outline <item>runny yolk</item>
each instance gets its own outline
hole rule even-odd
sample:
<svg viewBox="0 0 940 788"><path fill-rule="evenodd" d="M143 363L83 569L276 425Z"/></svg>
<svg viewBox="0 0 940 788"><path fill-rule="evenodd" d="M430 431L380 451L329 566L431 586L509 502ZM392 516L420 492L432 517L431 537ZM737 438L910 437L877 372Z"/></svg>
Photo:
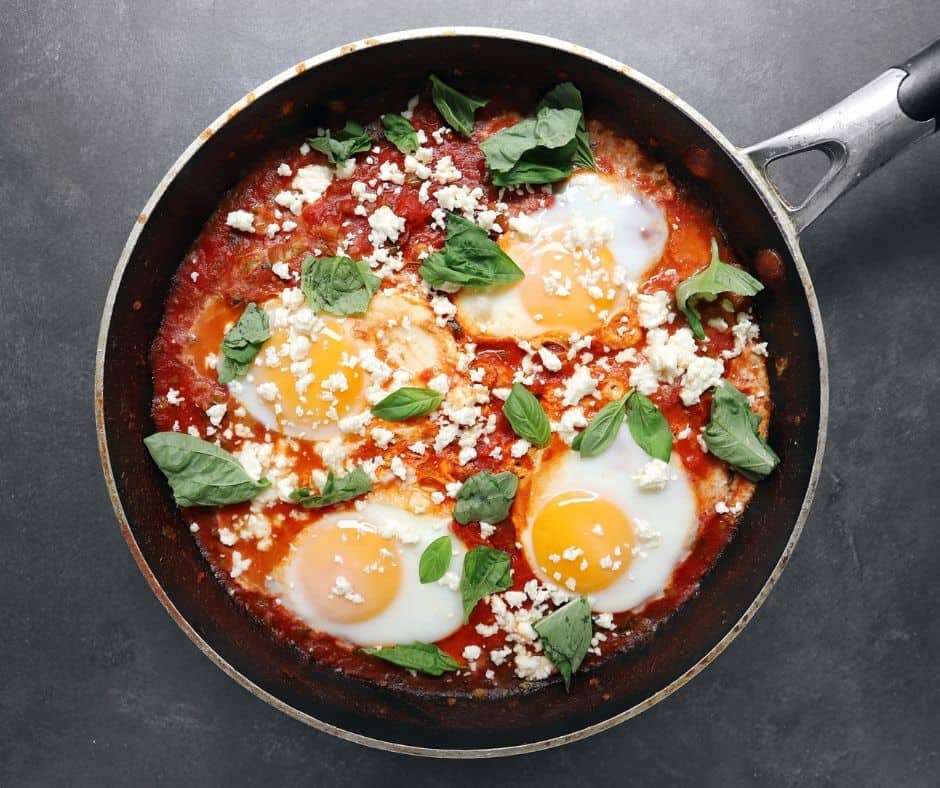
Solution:
<svg viewBox="0 0 940 788"><path fill-rule="evenodd" d="M359 411L363 381L361 369L343 363L356 355L358 350L346 337L338 321L326 320L326 327L316 338L309 341L309 347L305 353L298 354L296 343L292 348L287 330L275 331L265 345L278 351L278 360L273 366L268 363L269 354L263 349L251 371L253 383L264 398L268 389L262 387L264 383L272 384L278 389L273 408L279 424L293 426L292 434L300 434L323 423L332 422ZM295 352L280 355L281 349L286 347Z"/></svg>
<svg viewBox="0 0 940 788"><path fill-rule="evenodd" d="M590 491L576 490L559 494L545 503L538 512L531 527L533 549L538 569L555 583L572 591L587 593L599 591L609 586L629 568L635 537L633 522L617 507Z"/></svg>
<svg viewBox="0 0 940 788"><path fill-rule="evenodd" d="M527 242L511 232L500 240L501 247L527 275L518 285L523 306L531 318L545 330L559 330L585 332L603 323L614 304L619 286L615 281L616 261L608 246L572 250L562 243L563 234L559 233Z"/></svg>
<svg viewBox="0 0 940 788"><path fill-rule="evenodd" d="M292 560L295 564L294 587L326 618L337 623L355 623L373 618L389 606L398 593L402 575L400 555L395 542L370 530L370 524L349 520L356 527L341 527L341 521L311 526L294 543L296 548Z"/></svg>

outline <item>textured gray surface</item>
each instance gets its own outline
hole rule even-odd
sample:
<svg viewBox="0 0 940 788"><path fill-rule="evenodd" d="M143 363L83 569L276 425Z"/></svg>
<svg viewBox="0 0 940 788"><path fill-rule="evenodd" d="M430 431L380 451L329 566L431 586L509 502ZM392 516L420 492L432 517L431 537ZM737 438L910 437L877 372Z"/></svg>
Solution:
<svg viewBox="0 0 940 788"><path fill-rule="evenodd" d="M939 139L925 141L847 197L807 233L803 243L823 307L832 364L832 424L818 502L787 573L756 619L713 667L666 702L613 731L563 749L506 761L454 764L371 752L305 728L261 703L216 670L177 629L146 587L123 544L100 477L92 411L94 346L107 284L134 217L167 167L206 123L253 86L302 58L368 34L431 24L491 24L557 35L615 56L667 84L743 144L810 116L940 33L940 9L935 0L787 3L772 11L759 2L592 2L572 16L569 4L475 0L444 10L424 2L315 4L278 3L9 2L0 2L0 386L0 500L3 506L0 587L0 784L412 784L576 784L594 776L642 784L738 785L742 784L935 785L940 767L938 520L939 451L930 407L940 375L936 315Z"/></svg>

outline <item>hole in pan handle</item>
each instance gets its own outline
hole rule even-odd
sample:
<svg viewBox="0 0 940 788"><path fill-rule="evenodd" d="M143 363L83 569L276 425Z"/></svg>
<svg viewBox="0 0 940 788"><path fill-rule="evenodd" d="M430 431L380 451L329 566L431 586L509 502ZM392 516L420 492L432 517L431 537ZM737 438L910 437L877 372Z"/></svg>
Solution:
<svg viewBox="0 0 940 788"><path fill-rule="evenodd" d="M940 41L936 41L899 66L891 68L829 109L793 128L743 150L758 169L799 233L808 226L837 199L908 146L934 132L940 112ZM781 193L766 170L772 161L817 149L826 154L830 165L819 182L799 204L791 204Z"/></svg>

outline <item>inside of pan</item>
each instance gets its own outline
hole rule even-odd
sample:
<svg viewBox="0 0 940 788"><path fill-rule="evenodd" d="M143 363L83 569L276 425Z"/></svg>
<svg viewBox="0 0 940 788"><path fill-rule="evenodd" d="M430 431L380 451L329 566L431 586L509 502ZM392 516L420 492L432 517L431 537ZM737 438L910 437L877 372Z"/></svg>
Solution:
<svg viewBox="0 0 940 788"><path fill-rule="evenodd" d="M574 54L538 44L484 35L408 40L363 48L300 73L263 95L230 120L189 159L147 219L116 294L107 340L102 408L113 477L128 523L146 566L177 613L222 661L308 722L316 720L354 734L406 747L464 750L515 747L572 735L642 705L685 675L724 638L762 590L790 540L811 475L819 425L819 365L811 315L802 283L784 240L754 188L710 136L676 107L629 76ZM771 378L775 409L770 438L783 460L777 472L760 485L734 539L693 600L686 604L643 650L611 659L604 667L574 683L568 696L558 685L497 701L414 696L359 682L310 661L294 649L276 642L245 614L211 578L141 440L154 429L148 415L152 391L147 352L162 315L162 298L183 256L219 200L269 146L284 137L296 137L330 120L329 102L341 97L351 106L380 91L412 96L431 72L449 76L456 69L481 80L531 85L537 94L563 79L572 79L584 93L587 110L603 108L604 116L653 146L677 176L686 177L682 164L691 149L708 160L708 176L699 182L717 208L728 237L744 260L766 247L780 253L785 270L759 302L762 331L772 351Z"/></svg>

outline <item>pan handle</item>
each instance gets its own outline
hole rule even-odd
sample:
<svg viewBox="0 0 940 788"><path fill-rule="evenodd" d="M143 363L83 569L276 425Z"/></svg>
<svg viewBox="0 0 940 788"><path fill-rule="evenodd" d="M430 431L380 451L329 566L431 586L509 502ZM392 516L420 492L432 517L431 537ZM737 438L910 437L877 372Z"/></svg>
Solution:
<svg viewBox="0 0 940 788"><path fill-rule="evenodd" d="M935 132L940 114L940 41L936 41L901 65L888 70L831 108L791 129L743 150L763 176L791 219L797 233L806 228L837 199L908 146ZM829 158L829 168L820 181L800 203L795 205L784 198L768 173L768 165L773 161L810 150L821 150Z"/></svg>

